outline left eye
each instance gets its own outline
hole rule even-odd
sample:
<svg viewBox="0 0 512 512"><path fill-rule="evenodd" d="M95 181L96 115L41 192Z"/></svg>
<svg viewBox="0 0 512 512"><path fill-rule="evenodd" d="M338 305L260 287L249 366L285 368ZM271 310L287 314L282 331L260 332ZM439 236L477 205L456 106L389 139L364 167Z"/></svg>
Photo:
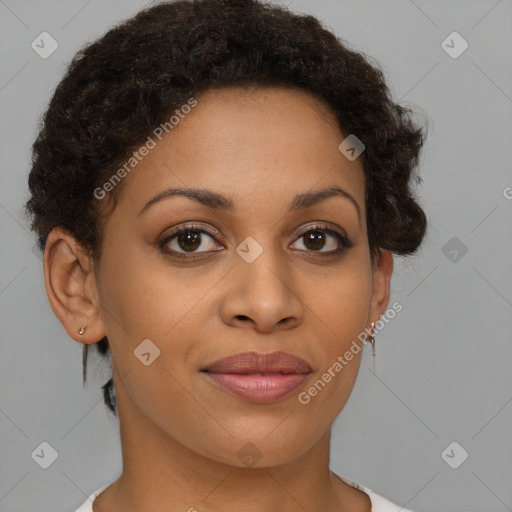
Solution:
<svg viewBox="0 0 512 512"><path fill-rule="evenodd" d="M299 247L293 247L300 250L307 250L317 252L335 252L339 249L339 245L343 240L341 235L337 233L326 230L314 228L301 234L298 239L305 248ZM293 245L297 244L299 242L295 242ZM326 249L322 251L319 249Z"/></svg>

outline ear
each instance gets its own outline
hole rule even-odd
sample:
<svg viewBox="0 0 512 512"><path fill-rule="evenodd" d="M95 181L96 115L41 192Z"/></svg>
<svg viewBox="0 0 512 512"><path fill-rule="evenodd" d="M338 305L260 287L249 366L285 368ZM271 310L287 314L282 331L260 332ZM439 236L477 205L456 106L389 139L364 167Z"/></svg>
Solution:
<svg viewBox="0 0 512 512"><path fill-rule="evenodd" d="M62 228L56 227L50 233L46 243L43 268L47 296L53 311L62 324L69 336L76 341L88 344L97 342L105 336L105 330L99 315L100 305L93 262L76 239ZM82 335L78 334L79 329L86 326L86 330Z"/></svg>
<svg viewBox="0 0 512 512"><path fill-rule="evenodd" d="M377 322L385 312L389 302L390 294L390 285L393 269L393 255L391 251L381 249L381 253L376 262L373 268L373 287L370 308L370 322Z"/></svg>

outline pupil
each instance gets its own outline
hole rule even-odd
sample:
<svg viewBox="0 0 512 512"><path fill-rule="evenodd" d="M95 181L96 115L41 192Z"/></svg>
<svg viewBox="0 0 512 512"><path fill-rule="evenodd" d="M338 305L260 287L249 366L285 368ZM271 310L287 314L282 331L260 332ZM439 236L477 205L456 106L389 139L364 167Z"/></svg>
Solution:
<svg viewBox="0 0 512 512"><path fill-rule="evenodd" d="M183 232L178 235L178 242L183 250L188 250L192 251L198 248L200 244L200 234L196 232L189 231Z"/></svg>
<svg viewBox="0 0 512 512"><path fill-rule="evenodd" d="M306 239L305 244L309 249L322 249L325 241L324 238L324 233L318 231L314 231L306 235Z"/></svg>

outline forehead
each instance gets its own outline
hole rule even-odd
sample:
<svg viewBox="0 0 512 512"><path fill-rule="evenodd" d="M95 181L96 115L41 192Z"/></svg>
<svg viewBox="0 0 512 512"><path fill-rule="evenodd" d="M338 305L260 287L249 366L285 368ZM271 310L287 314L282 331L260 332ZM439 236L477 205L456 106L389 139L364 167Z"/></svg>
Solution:
<svg viewBox="0 0 512 512"><path fill-rule="evenodd" d="M238 198L246 204L258 196L264 196L268 202L283 197L284 192L290 196L316 188L338 185L349 191L364 206L364 179L361 157L351 162L339 151L338 146L347 137L340 130L335 114L325 104L303 91L280 88L253 89L227 88L207 91L196 98L198 104L173 120L177 123L159 139L153 135L154 146L125 178L121 199L125 204L142 208L142 202L168 186L191 186L222 191L224 195Z"/></svg>

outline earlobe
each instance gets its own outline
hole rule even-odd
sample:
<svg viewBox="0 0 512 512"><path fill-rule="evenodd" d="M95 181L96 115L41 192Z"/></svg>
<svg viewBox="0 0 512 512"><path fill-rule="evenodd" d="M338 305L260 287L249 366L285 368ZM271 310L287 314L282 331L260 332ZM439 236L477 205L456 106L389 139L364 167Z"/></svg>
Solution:
<svg viewBox="0 0 512 512"><path fill-rule="evenodd" d="M47 239L43 269L47 296L53 311L71 338L82 343L93 343L105 337L105 330L99 315L99 299L95 285L94 267L90 258L73 236L58 226L52 230Z"/></svg>
<svg viewBox="0 0 512 512"><path fill-rule="evenodd" d="M377 260L376 264L373 271L373 287L370 312L370 320L377 322L384 313L388 305L390 297L390 285L393 269L393 255L391 251L381 249L381 253Z"/></svg>

